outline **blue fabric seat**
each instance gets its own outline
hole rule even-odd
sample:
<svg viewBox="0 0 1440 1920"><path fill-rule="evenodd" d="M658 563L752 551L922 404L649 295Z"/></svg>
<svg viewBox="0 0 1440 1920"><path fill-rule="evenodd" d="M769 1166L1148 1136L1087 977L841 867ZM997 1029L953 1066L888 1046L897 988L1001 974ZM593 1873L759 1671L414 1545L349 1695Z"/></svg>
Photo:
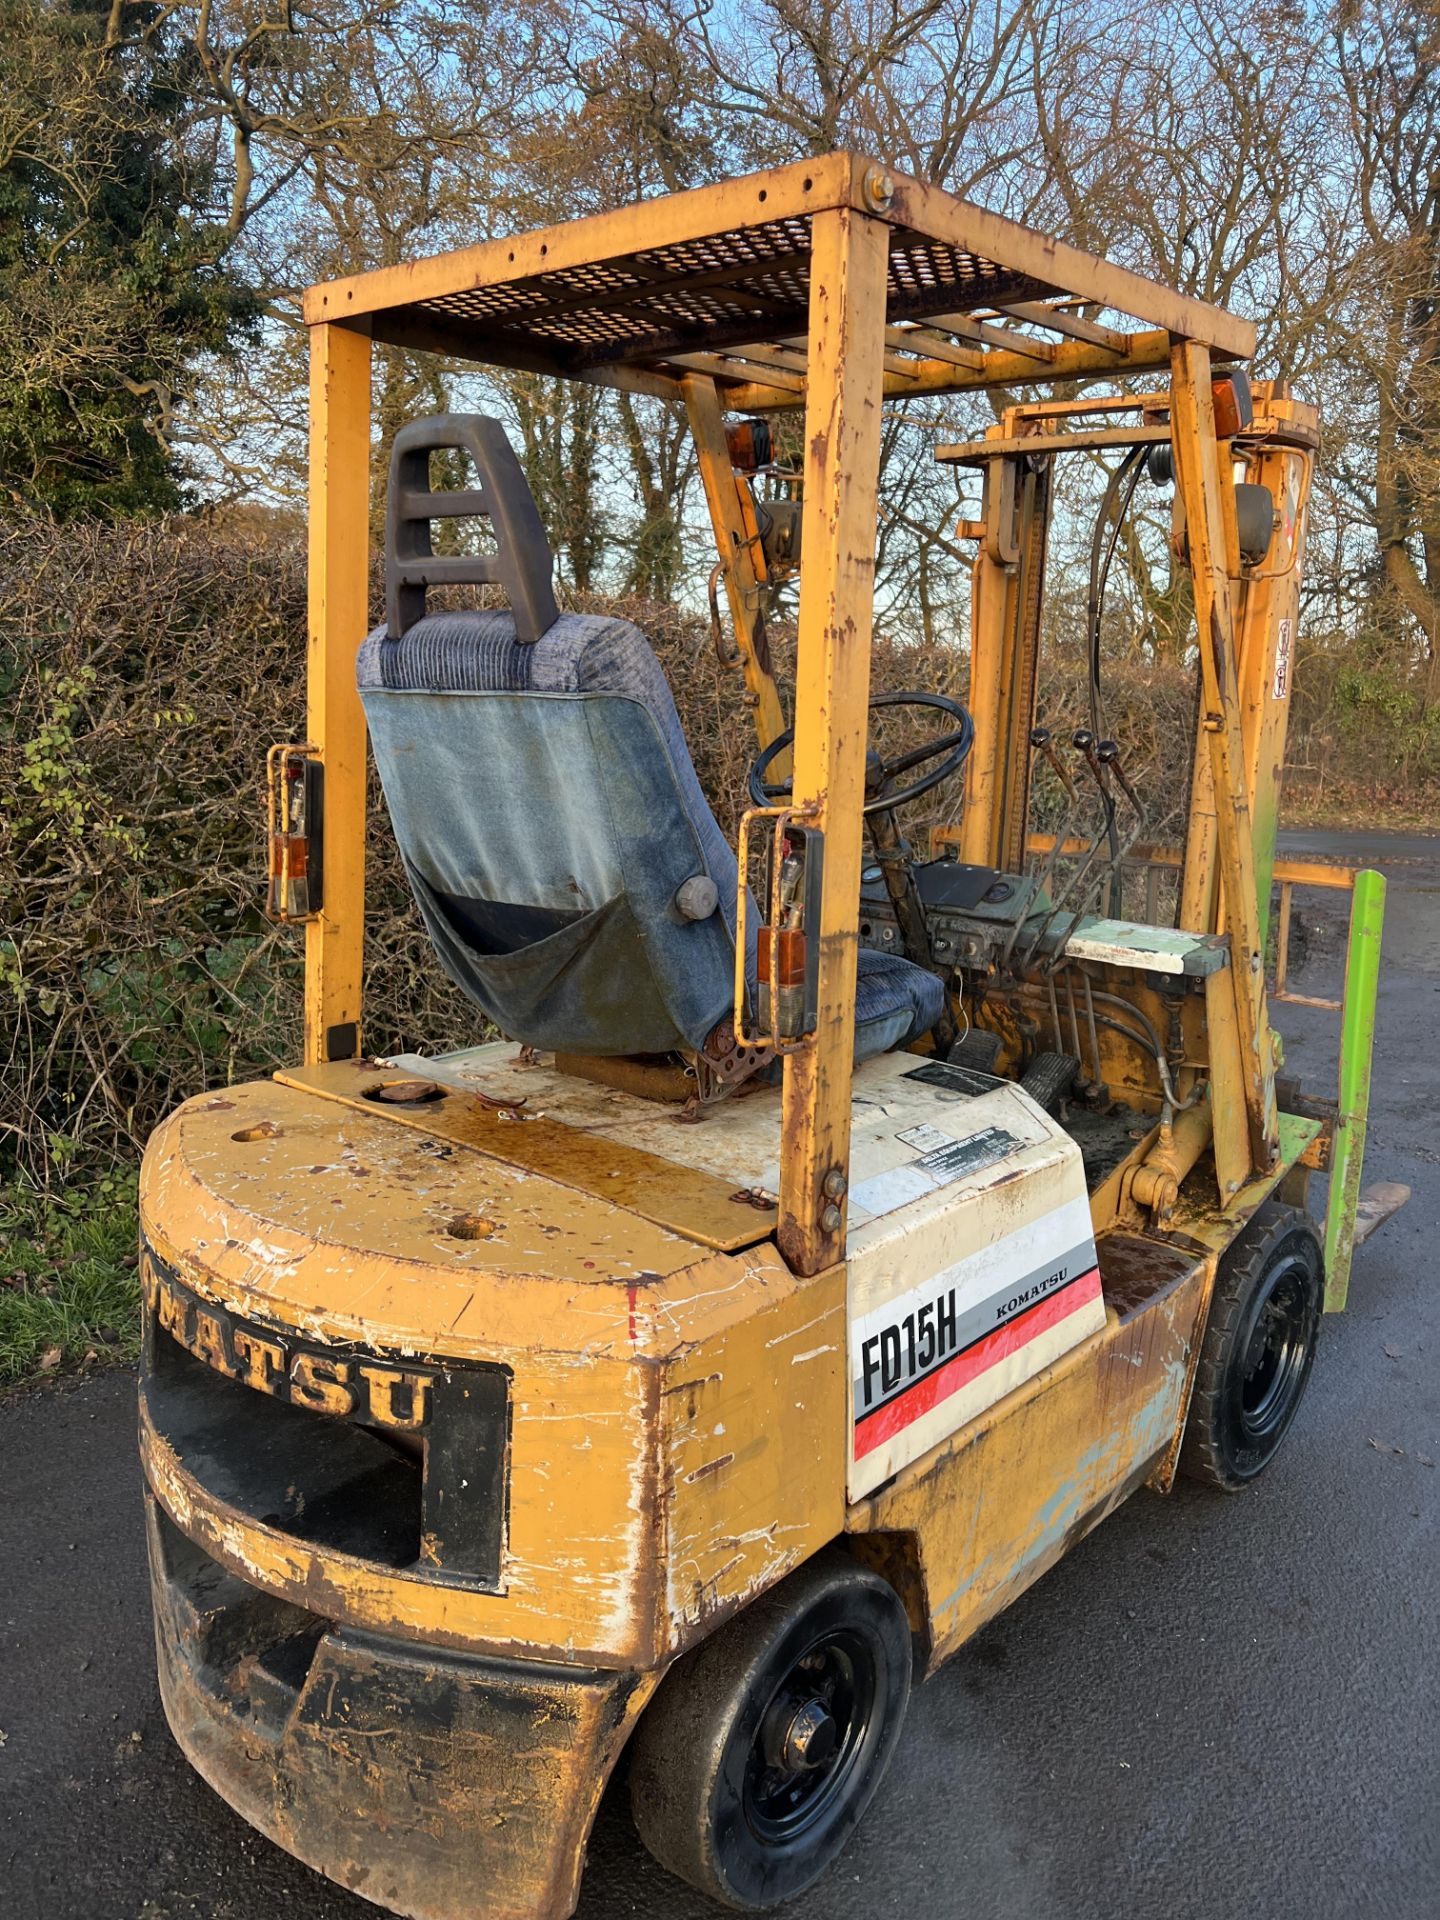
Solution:
<svg viewBox="0 0 1440 1920"><path fill-rule="evenodd" d="M421 915L446 971L503 1032L536 1046L597 1055L698 1049L732 1008L736 861L700 789L664 672L640 630L619 619L562 614L536 642L521 643L508 610L428 614L396 639L381 627L360 648L358 682L392 821ZM856 1058L904 1045L934 1024L943 1006L940 980L898 956L861 949L857 984ZM700 876L715 883L717 908L703 919L689 919L674 905L684 883ZM753 943L746 974L755 982Z"/></svg>
<svg viewBox="0 0 1440 1920"><path fill-rule="evenodd" d="M702 795L665 675L643 635L627 621L560 613L552 596L553 557L524 474L499 422L477 415L444 415L407 424L393 441L387 504L387 622L362 643L357 680L400 852L424 922L446 971L503 1032L522 1043L586 1056L700 1050L734 1007L737 862ZM935 1023L942 1005L940 981L895 956L861 952L856 1009L857 1057L901 1045ZM428 588L457 581L501 586L508 610L425 614ZM430 524L437 518L480 515L489 521L494 544L488 553L434 553ZM429 465L437 450L461 455L478 476L479 487L434 492ZM753 914L745 973L754 992Z"/></svg>

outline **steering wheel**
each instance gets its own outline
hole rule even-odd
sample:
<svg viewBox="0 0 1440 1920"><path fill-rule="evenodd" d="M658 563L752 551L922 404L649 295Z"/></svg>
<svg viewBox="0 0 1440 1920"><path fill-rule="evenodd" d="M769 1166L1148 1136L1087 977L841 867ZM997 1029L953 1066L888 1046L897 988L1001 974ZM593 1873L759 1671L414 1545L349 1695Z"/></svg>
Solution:
<svg viewBox="0 0 1440 1920"><path fill-rule="evenodd" d="M957 727L888 761L872 751L867 756L863 814L867 816L901 807L927 792L958 771L970 753L974 738L974 721L965 707L947 696L923 691L898 691L873 695L868 704L870 709L915 705L937 710L959 723ZM775 758L794 742L794 727L785 729L759 753L748 772L748 790L752 801L759 807L783 804L792 797L792 780L771 784L764 777ZM891 782L936 759L940 762L900 789L891 792Z"/></svg>

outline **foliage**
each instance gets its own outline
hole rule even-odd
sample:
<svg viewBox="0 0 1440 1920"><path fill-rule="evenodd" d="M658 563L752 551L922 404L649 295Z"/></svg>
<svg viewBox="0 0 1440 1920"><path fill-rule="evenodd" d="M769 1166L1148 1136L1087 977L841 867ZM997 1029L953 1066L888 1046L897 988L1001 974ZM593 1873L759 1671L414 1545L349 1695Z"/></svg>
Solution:
<svg viewBox="0 0 1440 1920"><path fill-rule="evenodd" d="M135 1357L138 1344L138 1283L136 1269L135 1174L98 1173L77 1188L55 1195L17 1181L0 1189L0 1390L34 1375Z"/></svg>
<svg viewBox="0 0 1440 1920"><path fill-rule="evenodd" d="M133 1167L144 1139L171 1106L206 1088L262 1075L300 1050L301 942L262 918L264 748L303 724L304 539L290 518L253 509L119 526L31 519L0 526L0 1244L0 1378L59 1345L68 1365L130 1325ZM417 922L378 791L371 791L365 1039L373 1051L437 1050L482 1038L479 1016L446 981ZM1372 790L1375 740L1387 755L1410 754L1416 789L1440 790L1435 715L1383 656L1360 666L1340 649L1301 661L1294 732L1299 761L1322 760L1330 780ZM699 775L723 827L734 834L752 748L738 677L717 669L705 624L671 605L569 593L572 606L623 613L650 635L673 687ZM1130 659L1106 670L1106 716L1152 809L1151 838L1178 837L1195 711L1191 673ZM874 685L965 693L968 657L957 644L910 641L901 628L876 635ZM1059 735L1089 720L1085 673L1060 607L1041 693L1044 718ZM921 847L930 824L954 817L956 794L939 792L914 808L906 829ZM794 630L777 621L771 634L783 687L793 675ZM1037 824L1058 824L1057 796L1042 773L1035 788Z"/></svg>
<svg viewBox="0 0 1440 1920"><path fill-rule="evenodd" d="M209 1086L263 1074L299 1050L300 940L262 917L265 745L298 735L303 720L304 544L291 522L251 511L239 516L177 517L125 527L31 521L0 529L0 1016L9 1032L0 1059L0 1167L56 1192L98 1168L128 1165L153 1126L178 1100ZM441 975L419 930L377 790L368 854L367 1043L378 1051L463 1044L477 1037L477 1016ZM737 677L717 671L704 624L671 606L570 594L571 605L620 610L649 633L671 680L700 776L723 826L733 832L752 750ZM1127 742L1127 762L1155 801L1154 836L1175 832L1193 720L1187 673L1120 665L1105 683L1112 728ZM924 686L963 694L968 665L962 648L883 632L876 641L876 687ZM1085 720L1082 670L1061 647L1043 691L1046 721L1061 732ZM955 795L935 794L908 824L915 838L952 811ZM791 673L794 633L777 623L772 632L782 683ZM1040 811L1054 801L1041 782Z"/></svg>
<svg viewBox="0 0 1440 1920"><path fill-rule="evenodd" d="M1310 634L1298 663L1290 732L1286 796L1291 816L1371 825L1382 815L1397 825L1432 827L1440 800L1440 707L1434 699L1433 673L1410 663L1407 648L1393 636L1369 628L1357 642L1337 635Z"/></svg>
<svg viewBox="0 0 1440 1920"><path fill-rule="evenodd" d="M81 0L0 0L0 498L65 517L81 512L132 513L180 504L165 428L195 356L227 350L255 314L255 303L218 259L204 215L210 172L186 153L182 133L188 80L164 35L142 48L106 50L107 8Z"/></svg>
<svg viewBox="0 0 1440 1920"><path fill-rule="evenodd" d="M0 1069L10 1157L36 1182L60 1185L72 1167L121 1160L180 1093L235 1072L264 1070L296 994L294 958L257 913L254 881L261 844L256 739L288 734L298 708L291 637L301 613L301 573L294 545L270 546L190 520L121 526L19 522L0 529L0 684L7 692L0 724L0 986L13 1038Z"/></svg>

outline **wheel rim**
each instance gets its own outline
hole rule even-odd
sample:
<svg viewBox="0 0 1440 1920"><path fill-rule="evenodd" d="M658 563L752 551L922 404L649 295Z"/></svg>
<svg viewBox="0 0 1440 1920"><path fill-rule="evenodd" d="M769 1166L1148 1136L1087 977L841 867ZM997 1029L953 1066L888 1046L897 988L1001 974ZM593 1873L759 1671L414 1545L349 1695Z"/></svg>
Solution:
<svg viewBox="0 0 1440 1920"><path fill-rule="evenodd" d="M1267 1287L1257 1303L1237 1378L1235 1392L1237 1421L1247 1444L1260 1447L1279 1436L1294 1410L1307 1372L1314 1318L1310 1270L1299 1256L1291 1256L1274 1267Z"/></svg>
<svg viewBox="0 0 1440 1920"><path fill-rule="evenodd" d="M742 1787L743 1816L755 1836L768 1846L788 1846L812 1830L845 1795L877 1719L880 1689L878 1661L866 1638L852 1631L840 1628L815 1639L794 1663L771 1695L747 1754Z"/></svg>

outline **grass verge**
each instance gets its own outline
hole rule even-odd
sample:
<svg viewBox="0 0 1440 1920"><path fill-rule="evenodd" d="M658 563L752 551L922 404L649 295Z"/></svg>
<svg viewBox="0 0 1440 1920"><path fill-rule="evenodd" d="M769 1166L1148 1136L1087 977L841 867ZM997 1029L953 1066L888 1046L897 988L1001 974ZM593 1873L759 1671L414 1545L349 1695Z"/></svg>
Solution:
<svg viewBox="0 0 1440 1920"><path fill-rule="evenodd" d="M1440 796L1432 789L1421 788L1411 792L1386 790L1359 779L1333 779L1322 789L1307 790L1298 784L1286 788L1281 813L1280 828L1307 828L1320 830L1433 833L1440 808Z"/></svg>
<svg viewBox="0 0 1440 1920"><path fill-rule="evenodd" d="M135 1177L105 1175L81 1190L56 1197L19 1185L0 1186L0 1392L40 1379L136 1358L139 1344L139 1296L136 1247Z"/></svg>

